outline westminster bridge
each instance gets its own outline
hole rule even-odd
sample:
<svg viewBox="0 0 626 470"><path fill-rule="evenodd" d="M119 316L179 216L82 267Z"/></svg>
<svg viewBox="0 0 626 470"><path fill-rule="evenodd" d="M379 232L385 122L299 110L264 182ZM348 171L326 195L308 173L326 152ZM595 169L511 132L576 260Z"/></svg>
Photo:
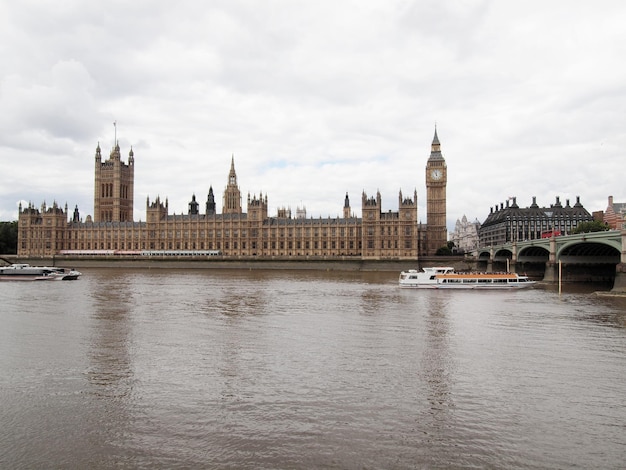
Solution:
<svg viewBox="0 0 626 470"><path fill-rule="evenodd" d="M626 292L626 230L612 230L606 231L511 242L502 245L477 248L474 254L478 267L487 271L507 270L520 273L529 271L539 278L543 272L543 280L547 282L559 282L559 271L562 281L590 282L614 280L613 291Z"/></svg>

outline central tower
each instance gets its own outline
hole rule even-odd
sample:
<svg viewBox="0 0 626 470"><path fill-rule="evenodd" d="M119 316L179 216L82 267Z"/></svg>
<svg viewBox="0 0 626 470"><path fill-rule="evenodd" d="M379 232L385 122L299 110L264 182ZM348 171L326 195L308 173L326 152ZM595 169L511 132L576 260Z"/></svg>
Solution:
<svg viewBox="0 0 626 470"><path fill-rule="evenodd" d="M234 154L231 160L231 167L229 173L227 186L224 193L223 208L223 214L242 214L242 208L241 195L237 183L237 178L234 165Z"/></svg>
<svg viewBox="0 0 626 470"><path fill-rule="evenodd" d="M446 163L442 155L436 127L431 147L431 152L426 167L427 211L426 250L426 254L430 256L435 255L437 250L441 247L447 245L446 212L446 202L447 168Z"/></svg>

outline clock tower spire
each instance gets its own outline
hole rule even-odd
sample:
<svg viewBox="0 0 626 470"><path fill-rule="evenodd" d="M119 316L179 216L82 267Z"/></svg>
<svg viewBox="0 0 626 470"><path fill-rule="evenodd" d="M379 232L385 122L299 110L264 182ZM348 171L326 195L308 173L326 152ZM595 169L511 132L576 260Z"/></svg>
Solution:
<svg viewBox="0 0 626 470"><path fill-rule="evenodd" d="M446 163L442 155L436 126L431 147L431 152L426 167L427 211L426 250L426 255L434 255L439 248L447 244L446 211L446 200L447 168Z"/></svg>

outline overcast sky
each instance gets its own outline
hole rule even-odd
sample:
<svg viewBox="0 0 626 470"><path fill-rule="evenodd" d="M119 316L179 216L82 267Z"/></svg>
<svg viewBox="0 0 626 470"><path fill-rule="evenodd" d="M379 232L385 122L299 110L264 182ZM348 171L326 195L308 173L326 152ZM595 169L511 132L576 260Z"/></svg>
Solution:
<svg viewBox="0 0 626 470"><path fill-rule="evenodd" d="M280 207L306 207L308 217L341 217L346 191L354 213L361 217L361 194L381 192L383 209L397 211L399 190L407 197L418 191L419 219L426 223L425 169L436 125L448 171L447 208L449 231L460 217L483 222L492 207L516 195L519 206L528 207L536 195L539 206L550 206L557 196L574 204L577 195L589 212L606 209L608 195L626 203L626 3L622 1L423 1L367 0L185 1L138 0L118 2L0 0L0 220L17 220L19 201L78 206L83 219L93 212L94 154L99 141L105 159L118 138L124 162L132 145L135 157L135 220L145 220L146 197L169 199L169 213L188 213L187 205L194 193L202 207L212 184L219 212L233 154L245 210L247 195L267 194L272 217Z"/></svg>

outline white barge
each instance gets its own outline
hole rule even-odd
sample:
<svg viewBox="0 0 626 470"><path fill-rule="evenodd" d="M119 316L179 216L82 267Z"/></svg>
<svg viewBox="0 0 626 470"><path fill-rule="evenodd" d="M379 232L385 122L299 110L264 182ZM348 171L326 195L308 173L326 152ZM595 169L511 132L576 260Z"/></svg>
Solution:
<svg viewBox="0 0 626 470"><path fill-rule="evenodd" d="M535 284L535 281L531 280L526 276L515 273L490 273L468 272L455 272L453 267L429 267L424 269L420 272L416 270L401 271L399 279L399 286L407 288L455 289L517 289L530 287Z"/></svg>
<svg viewBox="0 0 626 470"><path fill-rule="evenodd" d="M77 280L81 273L73 269L58 267L36 266L31 266L22 262L21 264L12 264L8 266L0 266L0 280L5 281L9 280L14 281L39 281L62 280Z"/></svg>

